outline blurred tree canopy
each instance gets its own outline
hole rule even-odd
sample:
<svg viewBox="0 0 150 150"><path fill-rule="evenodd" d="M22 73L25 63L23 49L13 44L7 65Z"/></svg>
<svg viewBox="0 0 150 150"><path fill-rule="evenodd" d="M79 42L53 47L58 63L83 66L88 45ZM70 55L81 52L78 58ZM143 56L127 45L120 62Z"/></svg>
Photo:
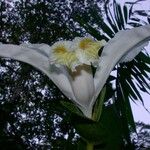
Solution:
<svg viewBox="0 0 150 150"><path fill-rule="evenodd" d="M10 150L36 149L77 150L79 145L82 145L82 141L80 137L80 132L77 132L74 126L76 121L79 122L78 128L82 127L82 118L81 118L62 106L62 101L69 102L66 98L52 82L43 74L34 68L26 64L13 60L1 58L0 61L0 144L1 150ZM1 0L0 16L1 20L0 39L1 43L7 43L20 44L25 42L36 43L46 43L50 45L61 39L72 39L77 36L83 36L88 35L92 36L98 40L104 39L108 41L119 30L142 25L150 22L147 12L141 11L133 11L133 6L136 3L127 3L123 6L119 5L115 0L95 0L91 1L79 0L74 1L62 0ZM134 82L130 79L131 75L136 78L139 89L144 92L148 92L149 86L141 73L147 78L149 78L146 72L150 72L150 70L146 63L150 63L150 60L147 54L140 53L136 59L132 62L118 66L113 70L117 70L117 78L111 75L107 82L107 95L101 120L106 126L111 133L108 134L109 138L108 143L112 146L119 143L123 149L132 149L139 148L143 145L138 142L135 138L131 138L131 133L136 132L135 124L133 118L129 98L134 101L140 99L143 103L143 100L136 87ZM95 150L104 149L108 142L95 146ZM112 82L116 82L116 89L112 89ZM126 89L126 93L122 93L121 89ZM147 20L142 20L138 17L141 16ZM112 97L113 102L109 101ZM92 130L93 134L97 132Z"/></svg>
<svg viewBox="0 0 150 150"><path fill-rule="evenodd" d="M80 14L85 13L89 14L91 9L94 8L98 7L96 2L92 2L88 1L87 4L84 0L78 1L70 1L70 2L66 0L61 1L59 0L21 0L19 1L13 2L2 1L1 4L1 10L2 22L1 24L3 32L2 37L3 42L16 43L20 43L26 41L28 41L32 43L46 43L51 44L56 41L63 38L64 39L69 39L85 34L86 31L83 31L83 28L79 26L79 24L73 20L73 16L77 14Z"/></svg>

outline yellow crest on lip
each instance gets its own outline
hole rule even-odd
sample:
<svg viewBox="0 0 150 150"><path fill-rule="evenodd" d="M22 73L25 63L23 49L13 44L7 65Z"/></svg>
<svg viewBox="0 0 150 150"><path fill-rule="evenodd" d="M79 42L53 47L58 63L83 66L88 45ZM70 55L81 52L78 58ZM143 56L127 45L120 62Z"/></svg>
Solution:
<svg viewBox="0 0 150 150"><path fill-rule="evenodd" d="M56 47L53 49L54 53L65 53L67 51L64 45L58 45L58 47Z"/></svg>
<svg viewBox="0 0 150 150"><path fill-rule="evenodd" d="M92 43L93 42L92 39L88 38L85 38L81 40L79 44L79 47L84 50L85 49L87 49Z"/></svg>
<svg viewBox="0 0 150 150"><path fill-rule="evenodd" d="M93 39L89 37L82 38L78 37L80 38L76 38L75 41L79 44L77 44L78 46L77 51L78 59L79 57L80 61L86 63L84 64L88 64L95 63L97 60L98 62L99 57L98 53L101 47L105 45L106 42L104 40L100 41L96 41Z"/></svg>
<svg viewBox="0 0 150 150"><path fill-rule="evenodd" d="M76 66L84 64L91 65L91 63L96 66L97 66L99 57L98 54L98 52L102 46L104 46L105 43L104 40L100 41L95 41L94 39L86 37L84 38L77 37L72 41L59 41L55 43L51 46L50 63L53 64L58 65L56 66L64 65L71 69L71 70L75 70L75 68Z"/></svg>
<svg viewBox="0 0 150 150"><path fill-rule="evenodd" d="M51 48L52 48L51 60L53 60L51 61L58 65L64 65L71 69L74 68L77 61L77 58L75 53L71 48L72 42L70 41L58 41L60 42L56 42Z"/></svg>

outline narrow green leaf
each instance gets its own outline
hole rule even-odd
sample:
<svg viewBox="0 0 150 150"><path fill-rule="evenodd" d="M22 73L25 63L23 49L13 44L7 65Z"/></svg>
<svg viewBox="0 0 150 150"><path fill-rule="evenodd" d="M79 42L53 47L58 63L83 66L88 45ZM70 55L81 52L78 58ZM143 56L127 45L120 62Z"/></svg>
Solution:
<svg viewBox="0 0 150 150"><path fill-rule="evenodd" d="M123 7L124 16L126 24L128 21L128 15L129 11L128 13L128 8L125 4Z"/></svg>
<svg viewBox="0 0 150 150"><path fill-rule="evenodd" d="M101 92L95 104L93 111L92 119L95 121L99 121L99 120L101 116L103 105L105 97L106 91L106 87L105 85Z"/></svg>
<svg viewBox="0 0 150 150"><path fill-rule="evenodd" d="M118 30L115 23L114 18L110 9L109 3L107 3L104 5L106 16L106 18L108 22L111 26L113 30L115 33L119 31Z"/></svg>
<svg viewBox="0 0 150 150"><path fill-rule="evenodd" d="M114 4L114 13L117 23L118 26L120 30L125 28L124 25L123 13L120 5L115 1L113 4Z"/></svg>
<svg viewBox="0 0 150 150"><path fill-rule="evenodd" d="M140 69L140 72L139 72L136 67L133 68L134 71L138 73L134 73L133 70L132 73L134 76L140 83L141 85L144 85L145 84L146 85L146 88L149 88L150 89L150 86L144 78L143 76L145 74L145 72L143 72L142 68L146 70L147 67L147 65L145 64L144 65L140 64L140 67L138 67L139 65L137 64L138 69ZM141 68L141 66L144 66ZM143 84L143 83L145 83ZM140 68L141 68L141 69ZM149 78L148 79L149 79ZM139 80L138 79L139 79Z"/></svg>
<svg viewBox="0 0 150 150"><path fill-rule="evenodd" d="M136 59L142 61L146 63L150 64L150 56L141 52L141 54L140 52L136 58L138 58Z"/></svg>
<svg viewBox="0 0 150 150"><path fill-rule="evenodd" d="M61 104L66 108L68 108L66 109L70 111L70 112L78 115L84 117L84 116L81 111L76 107L78 106L74 106L76 105L72 103L67 101L60 101Z"/></svg>
<svg viewBox="0 0 150 150"><path fill-rule="evenodd" d="M137 93L136 94L141 101L143 102L143 99L137 88L134 83L131 79L127 79L129 84L132 88L134 90L131 90L135 92L133 93Z"/></svg>
<svg viewBox="0 0 150 150"><path fill-rule="evenodd" d="M127 89L123 89L121 83L120 85L121 90L122 94L122 97L124 101L125 106L124 106L125 108L125 112L128 124L130 125L132 131L136 132L136 126L134 120L132 111L129 98L128 95L127 96L125 90Z"/></svg>
<svg viewBox="0 0 150 150"><path fill-rule="evenodd" d="M105 21L102 17L101 15L100 17L100 15L96 9L94 10L92 10L91 17L93 18L93 22L95 22L103 31L105 33L110 37L112 38L114 35L114 34L110 28L105 22Z"/></svg>
<svg viewBox="0 0 150 150"><path fill-rule="evenodd" d="M130 103L129 98L126 98L126 110L128 122L131 127L131 130L134 132L136 132L136 127L135 122L133 116L133 114Z"/></svg>
<svg viewBox="0 0 150 150"><path fill-rule="evenodd" d="M80 140L78 144L78 146L77 150L87 150L86 147L86 142L82 140Z"/></svg>
<svg viewBox="0 0 150 150"><path fill-rule="evenodd" d="M119 82L121 83L123 89L124 89L125 94L129 96L127 97L130 97L133 101L138 99L136 93L135 93L127 82L128 81L124 80Z"/></svg>
<svg viewBox="0 0 150 150"><path fill-rule="evenodd" d="M122 88L120 82L120 80L118 80L117 81L117 96L116 105L118 109L118 112L120 116L122 131L123 136L127 142L129 146L131 143L130 135L130 131L129 129L127 116L126 111L125 101ZM118 73L118 79L119 79L119 71Z"/></svg>
<svg viewBox="0 0 150 150"><path fill-rule="evenodd" d="M88 24L89 23L84 20L83 21L83 17L82 19L76 19L76 20L80 25L81 26L87 31L85 32L87 32L97 39L98 40L104 39L108 40L105 36L101 35L99 31L94 28L90 25Z"/></svg>

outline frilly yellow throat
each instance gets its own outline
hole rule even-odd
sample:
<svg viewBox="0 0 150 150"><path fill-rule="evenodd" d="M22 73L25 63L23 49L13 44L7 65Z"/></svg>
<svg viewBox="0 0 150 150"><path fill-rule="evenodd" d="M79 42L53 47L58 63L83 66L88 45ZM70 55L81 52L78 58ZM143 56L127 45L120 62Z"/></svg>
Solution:
<svg viewBox="0 0 150 150"><path fill-rule="evenodd" d="M104 46L106 42L104 40L100 41L95 41L94 39L87 37L83 38L79 37L77 37L72 41L59 41L53 44L51 48L50 55L50 63L53 64L54 64L59 67L61 65L63 65L74 71L77 66L84 64L90 65L93 64L93 65L98 64L98 58L99 60L98 52L100 49L100 48Z"/></svg>

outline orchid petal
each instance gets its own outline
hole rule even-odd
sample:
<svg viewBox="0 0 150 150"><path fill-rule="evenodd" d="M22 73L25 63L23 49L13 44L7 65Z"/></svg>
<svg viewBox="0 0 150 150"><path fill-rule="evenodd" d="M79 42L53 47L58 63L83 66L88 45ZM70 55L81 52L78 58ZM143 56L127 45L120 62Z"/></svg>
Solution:
<svg viewBox="0 0 150 150"><path fill-rule="evenodd" d="M68 78L69 78L69 74L67 72L63 67L57 68L49 64L49 56L50 46L49 46L46 44L24 44L17 46L18 45L6 44L0 44L0 56L2 57L6 57L24 62L29 64L33 66L41 71L47 75L59 88L67 97L74 99L74 95Z"/></svg>
<svg viewBox="0 0 150 150"><path fill-rule="evenodd" d="M76 71L70 73L72 77L72 79L71 83L74 94L76 98L76 103L78 103L80 108L81 105L81 109L85 115L90 114L91 116L91 110L92 112L91 107L92 109L91 103L91 99L93 99L93 96L95 92L94 82L91 66L85 65L81 65L77 67L76 66Z"/></svg>
<svg viewBox="0 0 150 150"><path fill-rule="evenodd" d="M129 54L133 57L137 55L137 49L139 53L139 47L140 49L145 46L145 42L146 44L150 39L150 25L146 25L146 26L139 27L124 31L119 31L115 36L115 37L108 41L108 42L104 48L100 58L99 66L96 71L94 79L95 89L96 89L95 96L96 98L103 87L106 81L109 76L110 72L112 71L115 66L121 59L127 61L131 60L131 57L128 58ZM94 104L94 101L93 102Z"/></svg>
<svg viewBox="0 0 150 150"><path fill-rule="evenodd" d="M63 94L72 100L76 101L76 99L72 90L72 88L70 82L71 78L66 67L63 66L57 67L54 65L50 65L50 69L49 74L50 79L52 80L63 93Z"/></svg>
<svg viewBox="0 0 150 150"><path fill-rule="evenodd" d="M90 105L91 98L93 97L93 93L95 92L94 85L93 77L92 73L91 66L86 65L82 65L77 67L75 72L71 72L72 79L71 82L72 87L76 98L79 102L81 106L85 106L86 107Z"/></svg>

